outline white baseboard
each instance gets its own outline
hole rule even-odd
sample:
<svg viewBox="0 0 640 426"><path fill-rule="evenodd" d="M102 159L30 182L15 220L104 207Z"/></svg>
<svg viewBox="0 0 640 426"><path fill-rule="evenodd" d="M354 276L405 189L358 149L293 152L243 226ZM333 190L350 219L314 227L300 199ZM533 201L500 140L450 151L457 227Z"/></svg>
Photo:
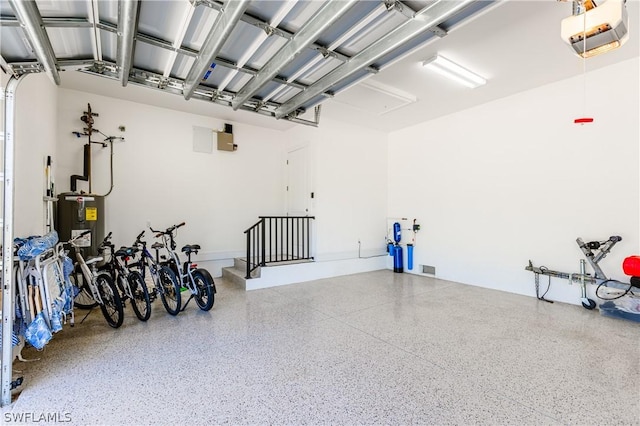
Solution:
<svg viewBox="0 0 640 426"><path fill-rule="evenodd" d="M261 277L246 281L246 290L253 290L309 281L320 279L365 272L386 269L386 256L378 256L369 258L361 258L327 261L320 261L305 263L265 267L261 268Z"/></svg>

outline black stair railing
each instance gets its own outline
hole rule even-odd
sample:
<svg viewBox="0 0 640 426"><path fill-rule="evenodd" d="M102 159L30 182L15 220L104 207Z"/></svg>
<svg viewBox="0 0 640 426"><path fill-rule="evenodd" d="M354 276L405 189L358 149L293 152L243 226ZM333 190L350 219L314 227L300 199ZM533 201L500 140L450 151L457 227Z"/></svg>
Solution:
<svg viewBox="0 0 640 426"><path fill-rule="evenodd" d="M246 259L247 263L246 272L246 278L250 280L252 272L260 266L272 263L306 260L312 260L311 251L311 221L316 218L312 216L260 216L259 221L245 231L246 237Z"/></svg>

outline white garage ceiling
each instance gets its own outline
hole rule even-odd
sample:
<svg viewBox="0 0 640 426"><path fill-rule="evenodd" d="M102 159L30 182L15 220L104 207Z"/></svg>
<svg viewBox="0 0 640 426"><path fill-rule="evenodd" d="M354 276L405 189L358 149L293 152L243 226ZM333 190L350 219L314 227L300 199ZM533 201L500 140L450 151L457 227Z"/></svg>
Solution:
<svg viewBox="0 0 640 426"><path fill-rule="evenodd" d="M325 116L390 131L582 73L584 64L590 70L638 56L640 49L638 38L638 0L627 1L632 38L621 49L582 62L560 38L560 21L571 14L572 4L550 0L497 2L466 0L379 1L375 0L347 1L196 0L130 1L76 0L38 1L0 0L2 69L15 74L44 71L61 86L225 119L283 129L299 123L314 124ZM488 84L476 89L460 87L424 70L420 63L437 52L488 78ZM29 24L38 27L42 22L45 31L29 30ZM321 115L316 115L316 106L322 105Z"/></svg>

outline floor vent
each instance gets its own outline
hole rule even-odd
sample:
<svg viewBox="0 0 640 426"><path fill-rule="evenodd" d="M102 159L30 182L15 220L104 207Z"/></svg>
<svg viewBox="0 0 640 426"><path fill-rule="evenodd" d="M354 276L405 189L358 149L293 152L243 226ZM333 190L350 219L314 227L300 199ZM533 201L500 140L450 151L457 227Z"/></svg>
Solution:
<svg viewBox="0 0 640 426"><path fill-rule="evenodd" d="M427 274L435 275L436 271L435 267L433 266L425 265L421 265L422 267L422 273Z"/></svg>

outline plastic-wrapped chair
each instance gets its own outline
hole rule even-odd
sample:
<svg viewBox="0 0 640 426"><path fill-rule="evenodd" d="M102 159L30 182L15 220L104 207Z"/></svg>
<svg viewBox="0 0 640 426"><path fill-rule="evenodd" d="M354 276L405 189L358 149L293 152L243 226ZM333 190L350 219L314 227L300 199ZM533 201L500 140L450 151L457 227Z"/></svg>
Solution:
<svg viewBox="0 0 640 426"><path fill-rule="evenodd" d="M38 236L30 237L26 239L18 238L14 239L14 244L18 247L17 254L20 260L24 261L32 259L49 249L54 248L59 241L57 232L54 230L43 236Z"/></svg>

